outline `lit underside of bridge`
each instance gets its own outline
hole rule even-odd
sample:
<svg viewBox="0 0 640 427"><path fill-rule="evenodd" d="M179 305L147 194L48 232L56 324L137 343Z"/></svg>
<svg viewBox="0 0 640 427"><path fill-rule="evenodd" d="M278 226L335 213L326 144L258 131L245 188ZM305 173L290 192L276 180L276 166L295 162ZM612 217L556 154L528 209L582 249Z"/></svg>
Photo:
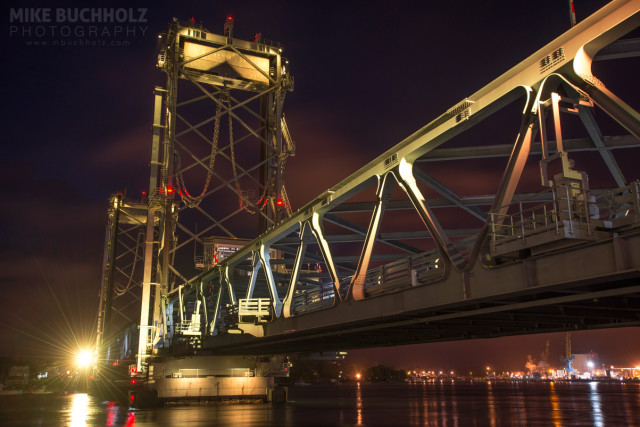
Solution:
<svg viewBox="0 0 640 427"><path fill-rule="evenodd" d="M640 6L637 1L614 1L582 22L295 212L277 210L285 196L277 165L259 189L269 197L253 200L240 190L239 178L251 175L247 166L226 180L215 174L210 156L186 149L179 130L171 130L176 116L186 124L184 134L214 121L189 122L171 109L182 104L160 90L156 94L156 139L149 195L160 188L145 206L115 199L111 218L125 218L131 229L146 229L145 245L137 236L121 256L134 254L130 274L124 269L115 272L131 278L138 259L145 262L138 367L142 370L149 361L167 354L224 355L265 355L384 346L537 333L640 325L640 168L625 173L616 160L617 153L638 158L640 143L640 115L593 75L592 61L638 56L638 40L617 40L640 25ZM198 268L179 267L179 250L194 242L207 248L207 236L235 237L218 217L193 202L180 201L173 193L171 177L180 168L200 168L211 186L226 187L242 200L239 207L263 217L261 234L220 261L205 255ZM270 148L258 165L272 165L286 149L287 127L280 119L281 102L276 89L274 114L261 120L275 124L248 132ZM200 97L217 100L216 125L224 114L240 122L234 114L250 102L232 98L226 85ZM186 224L189 208L201 211L211 219L211 226L194 230ZM174 72L202 89L201 79L218 79L195 74L185 61ZM248 90L269 92L271 83L282 86L276 75L261 71L261 85ZM158 154L157 146L189 153L194 162L177 166L171 151ZM511 144L487 144L482 132L510 133ZM114 264L118 253L105 256L105 285ZM598 122L602 118L620 134L605 137ZM233 161L233 135L230 144L218 151ZM215 52L239 46L230 36ZM203 60L212 50L196 50L191 61ZM267 48L254 43L240 46L267 54ZM260 68L259 62L238 53L248 64ZM270 203L271 213L260 209ZM146 247L144 258L136 249ZM263 137L265 128L276 130ZM133 289L120 287L123 295Z"/></svg>

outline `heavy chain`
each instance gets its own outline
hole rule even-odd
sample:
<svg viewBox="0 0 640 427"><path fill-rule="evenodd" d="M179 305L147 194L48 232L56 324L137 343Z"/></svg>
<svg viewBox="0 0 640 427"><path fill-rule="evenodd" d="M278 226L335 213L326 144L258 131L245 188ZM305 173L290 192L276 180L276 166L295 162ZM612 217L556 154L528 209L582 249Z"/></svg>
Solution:
<svg viewBox="0 0 640 427"><path fill-rule="evenodd" d="M233 119L231 113L231 107L229 98L227 98L226 101L229 114L228 115L229 137L229 143L231 160L233 176L235 187L239 197L241 206L244 206L242 193L238 178L237 167L235 156L234 142L233 135Z"/></svg>
<svg viewBox="0 0 640 427"><path fill-rule="evenodd" d="M212 140L206 179L203 189L199 196L193 197L187 190L181 170L180 165L178 168L178 172L176 177L178 185L180 189L179 193L185 205L191 208L197 207L204 198L209 187L213 173L215 162L218 152L218 146L220 127L220 121L222 110L222 106L229 103L229 94L227 89L225 87L222 92L216 106L216 112L214 122L214 131ZM229 113L229 120L231 120L231 116Z"/></svg>

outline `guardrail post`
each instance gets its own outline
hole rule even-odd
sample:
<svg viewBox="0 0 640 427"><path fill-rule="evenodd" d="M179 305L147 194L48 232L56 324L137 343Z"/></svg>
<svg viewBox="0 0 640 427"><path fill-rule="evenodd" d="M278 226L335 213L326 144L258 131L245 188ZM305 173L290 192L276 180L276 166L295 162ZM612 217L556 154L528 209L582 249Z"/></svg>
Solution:
<svg viewBox="0 0 640 427"><path fill-rule="evenodd" d="M523 246L525 243L525 237L524 218L523 213L522 202L519 202L520 217L521 225L522 240Z"/></svg>

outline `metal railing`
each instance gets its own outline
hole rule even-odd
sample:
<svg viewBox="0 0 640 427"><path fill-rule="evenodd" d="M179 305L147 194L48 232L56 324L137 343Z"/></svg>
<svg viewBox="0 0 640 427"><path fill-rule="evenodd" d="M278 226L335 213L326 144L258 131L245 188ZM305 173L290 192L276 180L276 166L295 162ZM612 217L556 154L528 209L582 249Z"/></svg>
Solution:
<svg viewBox="0 0 640 427"><path fill-rule="evenodd" d="M270 320L272 316L271 305L271 300L268 298L250 298L248 299L240 299L238 303L238 317L240 323L259 321Z"/></svg>
<svg viewBox="0 0 640 427"><path fill-rule="evenodd" d="M301 293L295 295L292 302L293 312L297 313L305 311L309 311L313 308L318 309L332 305L335 296L333 283L329 282L330 283L323 283L318 285L318 287L312 290L306 290Z"/></svg>
<svg viewBox="0 0 640 427"><path fill-rule="evenodd" d="M494 253L498 246L505 243L520 240L523 248L528 247L527 238L543 233L554 232L558 239L565 238L593 238L597 230L606 231L640 222L640 183L636 181L626 186L601 194L596 197L577 186L559 185L524 200L507 205L490 212L491 249ZM551 194L551 200L543 202L534 202L542 193ZM507 214L498 214L502 210L507 210Z"/></svg>
<svg viewBox="0 0 640 427"><path fill-rule="evenodd" d="M434 282L442 278L445 273L444 267L440 261L440 254L436 249L425 253L374 268L367 271L364 287L366 295L370 296L392 292L405 288L413 287Z"/></svg>
<svg viewBox="0 0 640 427"><path fill-rule="evenodd" d="M640 181L634 181L628 185L602 194L597 196L596 200L599 212L599 218L604 221L611 221L610 227L615 228L632 223L636 223L640 222Z"/></svg>
<svg viewBox="0 0 640 427"><path fill-rule="evenodd" d="M365 279L364 289L367 296L373 296L391 292L435 282L443 278L445 271L438 250L434 250L374 268L368 270ZM330 282L321 284L313 290L307 290L295 295L292 304L294 314L322 309L332 305L335 297L334 285ZM348 286L353 276L342 277L341 283L344 287Z"/></svg>

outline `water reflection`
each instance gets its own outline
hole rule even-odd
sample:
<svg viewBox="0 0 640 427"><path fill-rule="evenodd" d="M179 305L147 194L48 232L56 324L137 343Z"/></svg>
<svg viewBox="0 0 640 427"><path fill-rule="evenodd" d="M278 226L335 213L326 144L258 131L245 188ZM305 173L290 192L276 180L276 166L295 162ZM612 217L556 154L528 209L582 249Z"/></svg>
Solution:
<svg viewBox="0 0 640 427"><path fill-rule="evenodd" d="M108 402L106 410L106 425L109 426L114 426L118 416L119 406L117 405L113 402Z"/></svg>
<svg viewBox="0 0 640 427"><path fill-rule="evenodd" d="M134 410L116 403L97 402L85 393L65 396L31 397L0 401L0 425L23 426L85 426L182 426L241 425L245 427L255 427L269 425L375 425L478 426L501 425L537 426L588 425L640 425L640 384L559 382L551 383L503 383L489 382L433 382L419 385L359 383L292 387L289 394L290 402L284 405L273 404L184 406Z"/></svg>
<svg viewBox="0 0 640 427"><path fill-rule="evenodd" d="M524 399L522 390L519 383L515 383L517 406L516 408L518 413L519 425L527 426L527 407Z"/></svg>
<svg viewBox="0 0 640 427"><path fill-rule="evenodd" d="M446 401L444 397L442 392L443 392L442 380L441 379L437 386L438 392L438 399L437 399L440 403L440 409L441 425L447 425L447 418Z"/></svg>
<svg viewBox="0 0 640 427"><path fill-rule="evenodd" d="M590 394L589 396L592 409L592 414L594 426L599 427L604 426L604 419L602 411L601 404L600 396L598 392L598 382L589 382L590 390Z"/></svg>
<svg viewBox="0 0 640 427"><path fill-rule="evenodd" d="M550 398L552 409L552 417L554 425L558 427L562 425L561 421L562 419L560 412L559 401L554 382L550 382Z"/></svg>
<svg viewBox="0 0 640 427"><path fill-rule="evenodd" d="M90 411L90 399L88 394L84 393L81 393L72 395L71 407L69 411L70 425L73 427L82 426L86 426L88 419Z"/></svg>
<svg viewBox="0 0 640 427"><path fill-rule="evenodd" d="M495 403L495 399L493 391L493 385L491 381L487 381L487 399L489 410L489 421L491 426L494 427L496 426L496 418Z"/></svg>
<svg viewBox="0 0 640 427"><path fill-rule="evenodd" d="M452 394L452 405L453 423L454 427L458 427L458 406L456 389L456 385L454 381L451 382Z"/></svg>
<svg viewBox="0 0 640 427"><path fill-rule="evenodd" d="M429 404L427 396L427 385L424 381L422 384L422 398L421 400L422 404L423 418L421 421L424 426L427 422L429 418Z"/></svg>
<svg viewBox="0 0 640 427"><path fill-rule="evenodd" d="M364 425L363 423L362 408L362 402L361 385L359 381L357 382L356 395L356 402L357 416L356 425Z"/></svg>
<svg viewBox="0 0 640 427"><path fill-rule="evenodd" d="M135 425L135 414L134 412L130 412L127 420L126 427L130 427Z"/></svg>

